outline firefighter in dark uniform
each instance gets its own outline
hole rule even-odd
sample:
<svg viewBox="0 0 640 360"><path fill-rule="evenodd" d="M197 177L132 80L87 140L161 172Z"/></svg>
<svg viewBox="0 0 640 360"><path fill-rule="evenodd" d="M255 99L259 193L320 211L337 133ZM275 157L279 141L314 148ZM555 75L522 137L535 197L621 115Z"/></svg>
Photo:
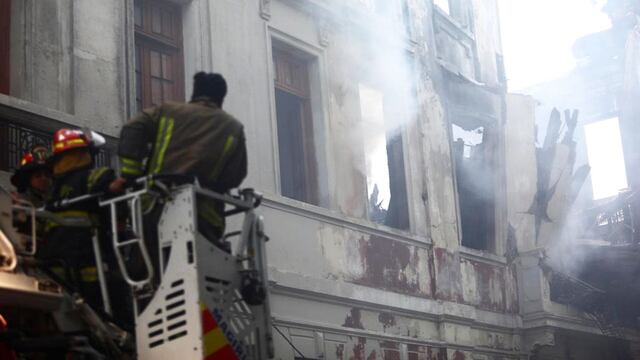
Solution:
<svg viewBox="0 0 640 360"><path fill-rule="evenodd" d="M194 77L194 85L191 102L187 103L167 103L144 111L125 125L121 131L119 150L121 175L130 179L152 174L174 174L189 175L197 177L201 185L218 193L224 193L240 185L247 172L247 159L243 126L240 122L221 108L227 92L227 83L220 74L199 72ZM198 229L201 234L218 246L224 245L221 240L225 227L224 204L199 196L197 200Z"/></svg>
<svg viewBox="0 0 640 360"><path fill-rule="evenodd" d="M76 288L94 309L101 309L102 302L92 241L93 229L103 224L105 220L101 215L101 210L96 199L61 207L55 207L51 210L57 217L67 220L82 221L90 226L72 227L52 221L48 222L43 246L38 251L40 259L52 263L51 270L66 281L70 285ZM80 130L60 129L54 134L53 151L51 163L54 182L51 198L53 204L62 200L95 193L111 194L116 175L112 169L105 167L94 167L94 156L98 144L92 136ZM102 226L103 230L109 226Z"/></svg>
<svg viewBox="0 0 640 360"><path fill-rule="evenodd" d="M27 202L36 208L42 207L47 200L50 194L52 183L52 177L50 168L47 162L50 154L49 150L44 145L36 145L28 152L24 154L20 161L19 166L11 178L11 182L17 190L19 199ZM32 234L32 221L26 212L19 212L14 214L14 224L18 232L29 238ZM41 242L45 227L46 222L40 219L36 219L36 237L38 242Z"/></svg>
<svg viewBox="0 0 640 360"><path fill-rule="evenodd" d="M36 207L40 207L44 205L49 195L51 188L52 180L51 175L51 171L47 163L50 153L46 147L42 145L36 145L28 152L24 154L17 169L11 178L11 182L16 188L18 192L22 197L30 202Z"/></svg>

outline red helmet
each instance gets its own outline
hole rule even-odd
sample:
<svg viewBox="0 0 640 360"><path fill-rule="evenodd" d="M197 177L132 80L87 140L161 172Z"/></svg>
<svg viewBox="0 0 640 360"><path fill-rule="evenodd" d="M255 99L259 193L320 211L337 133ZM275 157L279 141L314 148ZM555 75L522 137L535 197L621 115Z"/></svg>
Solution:
<svg viewBox="0 0 640 360"><path fill-rule="evenodd" d="M53 147L53 154L56 155L73 149L84 148L89 148L90 142L87 138L82 130L68 129L60 129L56 131L54 136Z"/></svg>
<svg viewBox="0 0 640 360"><path fill-rule="evenodd" d="M47 162L50 155L48 149L42 145L36 145L28 152L24 154L17 169L11 179L11 183L18 188L23 187L32 171L39 169L49 169Z"/></svg>

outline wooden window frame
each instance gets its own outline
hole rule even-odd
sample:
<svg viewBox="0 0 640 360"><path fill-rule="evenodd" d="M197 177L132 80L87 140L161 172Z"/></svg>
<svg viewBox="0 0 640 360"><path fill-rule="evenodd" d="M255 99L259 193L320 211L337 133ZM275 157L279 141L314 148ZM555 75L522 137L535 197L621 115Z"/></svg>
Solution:
<svg viewBox="0 0 640 360"><path fill-rule="evenodd" d="M316 152L316 148L313 125L313 118L311 108L310 67L310 60L294 53L280 46L273 46L273 53L274 77L274 86L275 90L279 90L295 96L301 100L303 108L301 116L302 120L302 137L308 141L303 141L303 153L305 186L304 193L304 199L298 199L307 203L319 205L319 187L317 175L318 174ZM282 73L279 69L280 61L291 63L295 67L303 74L297 80L293 80L292 83L284 81L278 75Z"/></svg>
<svg viewBox="0 0 640 360"><path fill-rule="evenodd" d="M136 83L138 79L138 61L140 61L140 78L143 84L135 86L141 86L140 94L136 91L136 104L139 94L141 101L141 108L146 108L152 106L151 71L151 51L155 50L163 54L171 53L172 64L170 65L173 76L173 93L169 96L164 96L162 101L184 101L185 97L184 81L184 58L181 7L166 1L156 0L136 0L136 5L140 5L142 9L142 26L138 25L137 18L134 22L136 57L140 55L140 59L136 59ZM173 15L171 23L169 36L153 31L153 15L155 9L167 10Z"/></svg>

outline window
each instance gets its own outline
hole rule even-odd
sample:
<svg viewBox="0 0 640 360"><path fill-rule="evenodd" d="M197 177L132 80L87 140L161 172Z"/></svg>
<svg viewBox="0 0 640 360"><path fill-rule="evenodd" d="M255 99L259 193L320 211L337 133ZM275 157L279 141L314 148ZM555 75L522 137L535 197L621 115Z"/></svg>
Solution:
<svg viewBox="0 0 640 360"><path fill-rule="evenodd" d="M471 248L482 250L493 250L495 221L495 177L494 173L495 163L493 144L490 137L491 129L487 126L470 123L458 124L452 124L453 150L456 173L456 179L460 216L462 245Z"/></svg>
<svg viewBox="0 0 640 360"><path fill-rule="evenodd" d="M11 0L0 0L0 93L9 94L10 88L10 26Z"/></svg>
<svg viewBox="0 0 640 360"><path fill-rule="evenodd" d="M184 86L181 11L180 7L170 3L157 0L136 0L134 4L135 40L136 103L138 111L144 108L157 105L167 101L184 101Z"/></svg>
<svg viewBox="0 0 640 360"><path fill-rule="evenodd" d="M360 104L364 142L365 165L367 184L368 208L368 216L371 221L396 228L409 230L409 221L402 137L399 129L387 129L385 122L384 93L372 88L361 84L359 88Z"/></svg>
<svg viewBox="0 0 640 360"><path fill-rule="evenodd" d="M292 52L278 48L273 48L273 57L275 76L274 82L276 107L280 173L281 195L291 198L313 204L318 205L317 163L315 151L309 80L309 60Z"/></svg>
<svg viewBox="0 0 640 360"><path fill-rule="evenodd" d="M597 200L617 195L620 190L627 188L626 172L618 118L613 118L588 124L584 126L588 158L591 169L591 177L593 193L593 199Z"/></svg>

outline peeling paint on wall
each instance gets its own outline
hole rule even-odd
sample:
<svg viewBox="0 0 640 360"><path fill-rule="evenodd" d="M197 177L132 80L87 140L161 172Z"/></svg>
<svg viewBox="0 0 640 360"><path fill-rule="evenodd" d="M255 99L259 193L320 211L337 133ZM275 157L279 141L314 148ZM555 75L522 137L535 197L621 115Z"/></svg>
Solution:
<svg viewBox="0 0 640 360"><path fill-rule="evenodd" d="M483 309L492 311L501 312L505 311L505 286L504 288L505 280L503 268L498 267L479 262L472 261L468 261L476 275L477 288L478 294L478 306Z"/></svg>
<svg viewBox="0 0 640 360"><path fill-rule="evenodd" d="M456 350L453 354L452 360L465 360L465 356L464 353L461 352Z"/></svg>
<svg viewBox="0 0 640 360"><path fill-rule="evenodd" d="M389 327L396 325L395 318L392 314L384 312L381 312L378 317L378 321L383 325L383 330L385 330Z"/></svg>
<svg viewBox="0 0 640 360"><path fill-rule="evenodd" d="M351 328L364 329L364 326L362 325L360 309L356 308L352 308L349 315L348 314L344 322L342 326Z"/></svg>
<svg viewBox="0 0 640 360"><path fill-rule="evenodd" d="M361 239L359 245L361 257L364 261L364 276L359 279L355 279L355 283L403 293L421 296L429 296L430 285L428 284L430 277L428 273L428 257L426 250L404 244L390 239L372 235L368 240Z"/></svg>
<svg viewBox="0 0 640 360"><path fill-rule="evenodd" d="M428 346L424 346L409 344L408 347L408 360L447 360L446 349L436 348Z"/></svg>
<svg viewBox="0 0 640 360"><path fill-rule="evenodd" d="M461 276L459 255L456 253L452 253L443 248L434 248L434 252L436 276L436 298L442 300L453 301L463 303L463 298L461 284L460 280Z"/></svg>

